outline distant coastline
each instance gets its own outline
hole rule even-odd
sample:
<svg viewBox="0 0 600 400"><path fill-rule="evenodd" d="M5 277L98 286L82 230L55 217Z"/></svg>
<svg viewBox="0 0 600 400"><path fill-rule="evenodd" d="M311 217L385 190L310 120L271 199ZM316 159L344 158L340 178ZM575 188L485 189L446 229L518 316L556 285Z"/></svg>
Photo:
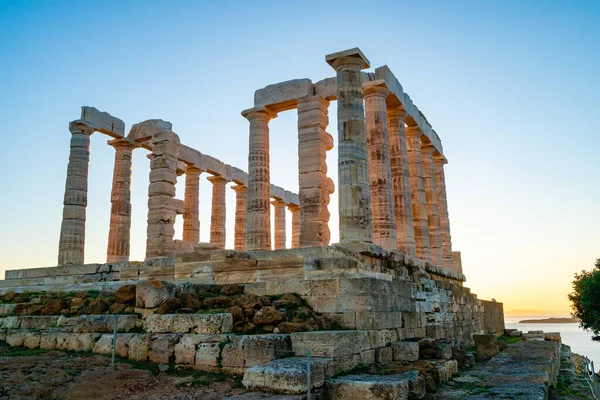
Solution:
<svg viewBox="0 0 600 400"><path fill-rule="evenodd" d="M534 319L528 319L519 321L518 323L578 323L581 321L577 318L564 318L550 317L552 318Z"/></svg>

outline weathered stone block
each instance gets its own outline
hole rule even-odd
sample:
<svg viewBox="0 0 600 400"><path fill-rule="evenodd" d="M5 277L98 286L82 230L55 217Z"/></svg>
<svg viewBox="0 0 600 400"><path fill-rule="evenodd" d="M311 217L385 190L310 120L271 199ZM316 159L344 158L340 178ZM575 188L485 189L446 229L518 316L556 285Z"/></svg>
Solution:
<svg viewBox="0 0 600 400"><path fill-rule="evenodd" d="M174 361L174 348L181 336L176 334L163 334L159 335L152 335L150 338L149 351L148 356L150 361L157 363L168 363Z"/></svg>
<svg viewBox="0 0 600 400"><path fill-rule="evenodd" d="M16 304L0 304L0 316L6 316L14 314L16 311Z"/></svg>
<svg viewBox="0 0 600 400"><path fill-rule="evenodd" d="M136 334L132 336L129 342L129 348L128 355L129 359L137 361L146 361L148 358L150 347L150 335L144 334Z"/></svg>
<svg viewBox="0 0 600 400"><path fill-rule="evenodd" d="M227 313L219 314L152 314L147 318L145 323L146 331L150 333L188 333L213 334L228 333L232 331L233 325L233 318L231 314Z"/></svg>
<svg viewBox="0 0 600 400"><path fill-rule="evenodd" d="M244 338L243 343L245 366L247 367L266 364L272 360L290 356L292 353L290 335L251 335Z"/></svg>
<svg viewBox="0 0 600 400"><path fill-rule="evenodd" d="M476 357L477 361L485 361L490 359L499 353L499 349L496 336L492 334L488 334L480 335L477 334L472 336L475 343L476 351Z"/></svg>
<svg viewBox="0 0 600 400"><path fill-rule="evenodd" d="M419 344L415 342L400 341L392 345L393 351L393 355L394 361L417 361L419 358Z"/></svg>
<svg viewBox="0 0 600 400"><path fill-rule="evenodd" d="M326 383L328 398L332 400L367 400L390 399L408 399L409 387L408 380L402 375L348 375L334 379L329 379Z"/></svg>
<svg viewBox="0 0 600 400"><path fill-rule="evenodd" d="M300 356L305 356L307 351L310 350L312 356L319 357L337 357L347 355L357 354L366 350L371 350L369 339L368 331L317 331L315 332L299 332L291 334L292 345L292 349L295 355Z"/></svg>
<svg viewBox="0 0 600 400"><path fill-rule="evenodd" d="M306 358L302 357L292 357L271 361L268 365L249 367L244 374L243 382L244 386L249 389L259 389L295 394L305 393L307 388L307 375L308 377ZM322 387L325 381L326 372L330 367L331 359L311 359L311 388L317 388Z"/></svg>
<svg viewBox="0 0 600 400"><path fill-rule="evenodd" d="M177 286L168 282L152 280L154 281L144 281L137 284L136 291L136 306L146 308L154 308L159 306L162 301L168 298L175 297L177 292Z"/></svg>

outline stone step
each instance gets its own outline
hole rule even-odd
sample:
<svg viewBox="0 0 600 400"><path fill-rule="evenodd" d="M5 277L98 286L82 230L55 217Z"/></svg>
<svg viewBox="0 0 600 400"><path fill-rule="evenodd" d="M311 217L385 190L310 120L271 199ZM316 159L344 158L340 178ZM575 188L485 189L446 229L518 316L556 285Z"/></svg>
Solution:
<svg viewBox="0 0 600 400"><path fill-rule="evenodd" d="M354 375L349 375L333 379L328 379L326 384L327 400L367 400L390 399L398 400L411 399L423 399L426 394L425 380L415 370L410 372L390 375L372 375L368 374Z"/></svg>
<svg viewBox="0 0 600 400"><path fill-rule="evenodd" d="M265 365L249 367L244 374L243 383L246 388L254 390L263 390L289 394L301 394L307 392L307 359L303 357L292 357L282 359L274 360ZM332 359L328 358L312 358L310 375L311 389L319 388L324 385L326 377L331 374Z"/></svg>

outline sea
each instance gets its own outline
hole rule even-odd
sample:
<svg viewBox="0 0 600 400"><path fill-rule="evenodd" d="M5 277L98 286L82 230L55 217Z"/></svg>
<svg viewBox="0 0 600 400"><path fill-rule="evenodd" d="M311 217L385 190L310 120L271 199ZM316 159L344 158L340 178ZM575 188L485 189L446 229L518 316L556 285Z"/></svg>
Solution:
<svg viewBox="0 0 600 400"><path fill-rule="evenodd" d="M525 333L534 330L541 330L545 332L560 332L563 344L570 346L573 352L589 358L594 364L595 371L600 371L600 342L596 342L592 341L592 334L581 329L578 323L518 323L518 321L525 320L550 318L546 317L534 316L536 317L505 317L505 328L510 329L517 329Z"/></svg>

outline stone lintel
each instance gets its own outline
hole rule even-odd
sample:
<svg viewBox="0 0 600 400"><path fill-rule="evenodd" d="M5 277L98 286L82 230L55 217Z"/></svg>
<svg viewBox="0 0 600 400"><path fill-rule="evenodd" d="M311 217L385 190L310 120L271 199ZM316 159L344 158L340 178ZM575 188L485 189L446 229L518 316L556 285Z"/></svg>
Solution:
<svg viewBox="0 0 600 400"><path fill-rule="evenodd" d="M81 131L88 134L91 134L98 130L93 126L89 125L89 124L82 120L74 120L69 123L69 129L71 133L77 132Z"/></svg>
<svg viewBox="0 0 600 400"><path fill-rule="evenodd" d="M128 138L137 142L145 142L152 138L155 133L166 130L172 130L172 125L170 122L158 119L150 119L133 125L130 130L127 136Z"/></svg>
<svg viewBox="0 0 600 400"><path fill-rule="evenodd" d="M325 59L328 64L333 67L335 62L340 59L345 58L355 58L361 61L362 63L361 69L365 69L370 67L370 62L358 47L353 48L341 51L326 55Z"/></svg>
<svg viewBox="0 0 600 400"><path fill-rule="evenodd" d="M443 154L443 148L440 138L422 113L412 101L407 93L405 93L401 85L388 66L384 65L375 69L375 78L378 80L384 80L392 93L392 96L388 96L388 103L393 106L401 104L408 114L406 121L407 125L418 125L421 129L424 135L429 139L440 154Z"/></svg>
<svg viewBox="0 0 600 400"><path fill-rule="evenodd" d="M92 127L97 131L104 133L115 138L120 138L125 136L125 125L123 121L113 116L106 112L102 112L93 107L86 106L82 106L81 111L81 120L85 122L88 125Z"/></svg>
<svg viewBox="0 0 600 400"><path fill-rule="evenodd" d="M286 111L297 107L297 100L300 98L314 95L314 87L310 79L296 79L274 84L273 84L257 90L254 95L254 107L267 107L276 112Z"/></svg>

